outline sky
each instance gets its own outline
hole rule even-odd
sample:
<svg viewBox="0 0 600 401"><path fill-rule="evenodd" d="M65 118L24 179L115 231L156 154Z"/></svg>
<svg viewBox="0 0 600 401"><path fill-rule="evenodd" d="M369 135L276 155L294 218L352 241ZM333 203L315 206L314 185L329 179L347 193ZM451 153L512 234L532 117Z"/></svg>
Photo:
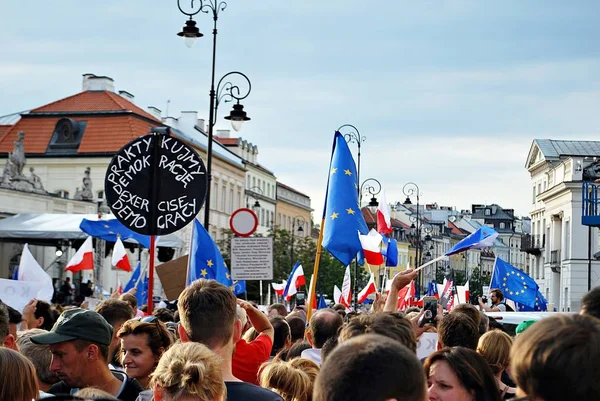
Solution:
<svg viewBox="0 0 600 401"><path fill-rule="evenodd" d="M333 135L342 124L353 124L366 139L362 145L360 179L375 178L383 184L388 202L404 201L403 186L408 182L418 183L422 202L467 209L474 203L495 203L526 216L531 208L530 176L524 166L533 138L600 140L600 23L600 2L594 0L570 2L555 0L471 0L370 1L338 0L230 0L226 9L219 14L217 45L217 79L229 71L242 71L252 80L252 91L243 104L251 119L238 134L259 147L259 163L272 170L280 181L310 196L317 221L322 213ZM190 50L177 35L186 20L174 0L99 0L46 2L25 0L5 2L0 27L0 115L31 109L81 91L81 74L88 73L113 77L117 89L132 92L139 107L154 106L176 118L182 110L195 110L208 121L212 42L212 18L202 13L197 16L198 26L205 35ZM216 129L230 128L223 118L230 110L229 104L222 104Z"/></svg>

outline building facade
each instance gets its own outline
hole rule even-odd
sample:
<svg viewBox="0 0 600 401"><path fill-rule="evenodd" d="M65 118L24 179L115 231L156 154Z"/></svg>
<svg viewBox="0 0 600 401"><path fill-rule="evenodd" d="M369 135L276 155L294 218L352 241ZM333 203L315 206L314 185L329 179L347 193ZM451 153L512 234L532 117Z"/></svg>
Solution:
<svg viewBox="0 0 600 401"><path fill-rule="evenodd" d="M582 224L582 184L586 169L595 164L600 156L600 141L564 141L545 139L535 139L530 148L525 166L531 177L531 235L527 236L520 247L529 254L529 268L527 272L539 283L540 290L550 304L560 311L579 311L582 297L588 290L588 276L590 276L592 288L600 284L600 262L588 259L588 252L594 255L598 250L598 228L591 228L591 241L588 241L588 227ZM587 271L591 265L591 276Z"/></svg>
<svg viewBox="0 0 600 401"><path fill-rule="evenodd" d="M311 208L310 197L278 181L276 187L277 198L275 224L275 228L290 231L294 230L295 236L310 236L312 229L312 213L313 209ZM298 230L301 226L302 230Z"/></svg>

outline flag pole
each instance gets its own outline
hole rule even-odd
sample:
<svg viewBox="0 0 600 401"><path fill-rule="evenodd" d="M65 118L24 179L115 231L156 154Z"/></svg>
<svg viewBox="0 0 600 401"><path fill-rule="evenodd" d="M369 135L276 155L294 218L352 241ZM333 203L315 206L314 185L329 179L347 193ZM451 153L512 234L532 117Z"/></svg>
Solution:
<svg viewBox="0 0 600 401"><path fill-rule="evenodd" d="M148 278L148 294L147 313L152 315L153 305L153 296L154 274L154 270L155 248L156 236L151 234L150 239L149 261Z"/></svg>
<svg viewBox="0 0 600 401"><path fill-rule="evenodd" d="M325 218L323 215L321 223L319 235L315 260L313 271L313 276L315 279L311 281L310 286L311 295L316 289L316 285L318 278L318 272L322 250L322 244L324 232ZM308 303L306 323L309 324L312 314L312 296Z"/></svg>
<svg viewBox="0 0 600 401"><path fill-rule="evenodd" d="M421 270L426 267L439 261L443 260L449 256L443 255L441 256L436 258L423 264L414 270L416 272Z"/></svg>

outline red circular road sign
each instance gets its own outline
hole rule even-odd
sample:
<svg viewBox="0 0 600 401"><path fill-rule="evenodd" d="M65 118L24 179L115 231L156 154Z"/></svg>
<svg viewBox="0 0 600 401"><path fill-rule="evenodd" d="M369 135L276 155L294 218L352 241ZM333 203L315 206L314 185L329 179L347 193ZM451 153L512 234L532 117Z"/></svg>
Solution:
<svg viewBox="0 0 600 401"><path fill-rule="evenodd" d="M241 208L232 213L230 220L230 227L233 232L238 236L243 237L247 237L253 234L256 230L258 226L258 217L256 213L252 210L248 208Z"/></svg>

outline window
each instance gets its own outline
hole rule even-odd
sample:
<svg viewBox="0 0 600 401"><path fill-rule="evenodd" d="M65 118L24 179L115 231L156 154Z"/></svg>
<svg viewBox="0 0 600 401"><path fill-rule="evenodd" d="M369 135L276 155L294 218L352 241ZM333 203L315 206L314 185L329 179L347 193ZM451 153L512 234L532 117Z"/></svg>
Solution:
<svg viewBox="0 0 600 401"><path fill-rule="evenodd" d="M103 190L99 190L98 192L97 190L97 199L100 200L104 200L104 192Z"/></svg>
<svg viewBox="0 0 600 401"><path fill-rule="evenodd" d="M252 187L256 186L256 178L254 177L252 177Z"/></svg>
<svg viewBox="0 0 600 401"><path fill-rule="evenodd" d="M231 213L233 212L234 206L234 193L233 189L230 189L229 194L229 208L228 212Z"/></svg>
<svg viewBox="0 0 600 401"><path fill-rule="evenodd" d="M215 209L216 209L218 202L217 204L218 198L218 182L214 182L213 185L212 193L211 194L212 196L210 204L210 208Z"/></svg>
<svg viewBox="0 0 600 401"><path fill-rule="evenodd" d="M259 224L263 226L265 226L265 210L263 209L261 209L260 214L260 220Z"/></svg>
<svg viewBox="0 0 600 401"><path fill-rule="evenodd" d="M278 213L277 216L277 225L280 226L281 226L281 213Z"/></svg>
<svg viewBox="0 0 600 401"><path fill-rule="evenodd" d="M227 189L225 185L222 188L221 195L220 210L224 212L226 211L226 193Z"/></svg>
<svg viewBox="0 0 600 401"><path fill-rule="evenodd" d="M484 213L486 217L487 216L490 216L491 214L491 210L486 208Z"/></svg>
<svg viewBox="0 0 600 401"><path fill-rule="evenodd" d="M532 203L535 204L536 198L535 186L533 186L532 191Z"/></svg>
<svg viewBox="0 0 600 401"><path fill-rule="evenodd" d="M505 229L505 224L504 222L500 222L499 225L499 229ZM510 244L509 245L510 247Z"/></svg>
<svg viewBox="0 0 600 401"><path fill-rule="evenodd" d="M250 186L251 181L250 176L247 176L247 182L246 187L249 188L250 188L251 184Z"/></svg>
<svg viewBox="0 0 600 401"><path fill-rule="evenodd" d="M236 192L235 207L236 210L240 208L242 206L240 205L241 199L241 193L239 190Z"/></svg>
<svg viewBox="0 0 600 401"><path fill-rule="evenodd" d="M56 190L56 195L59 197L67 199L69 198L69 191L65 190L58 190L57 192Z"/></svg>

